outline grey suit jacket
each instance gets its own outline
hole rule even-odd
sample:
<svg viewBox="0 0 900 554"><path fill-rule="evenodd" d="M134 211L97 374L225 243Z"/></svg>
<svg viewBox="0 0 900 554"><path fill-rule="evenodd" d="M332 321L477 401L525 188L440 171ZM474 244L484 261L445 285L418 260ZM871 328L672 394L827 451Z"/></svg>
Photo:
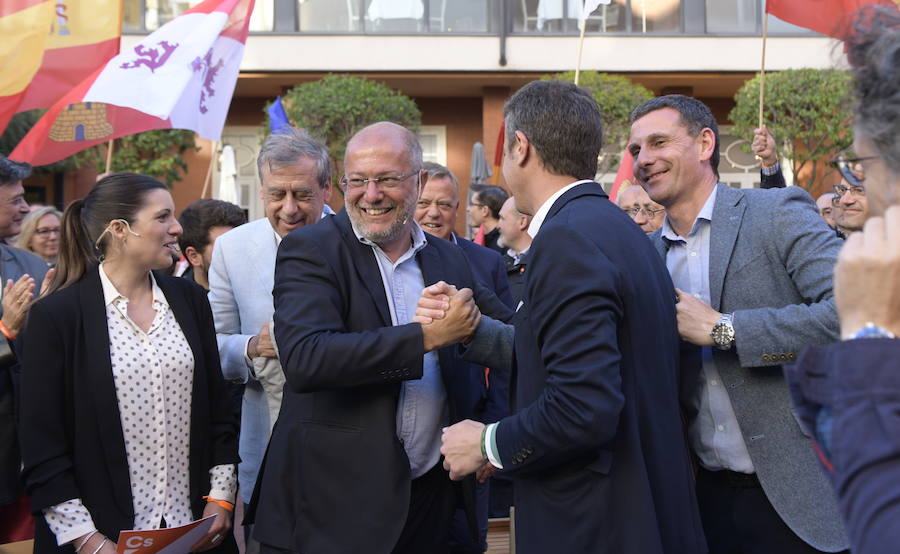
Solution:
<svg viewBox="0 0 900 554"><path fill-rule="evenodd" d="M0 243L0 277L2 281L1 286L5 287L7 280L12 279L14 283L26 273L35 279L35 297L39 294L43 279L49 269L47 263L39 257L24 250ZM2 317L2 305L0 305L0 317Z"/></svg>
<svg viewBox="0 0 900 554"><path fill-rule="evenodd" d="M239 450L241 461L238 467L238 479L244 502L249 503L259 469L279 407L272 405L276 399L267 393L267 389L278 391L280 405L280 385L285 381L278 359L257 358L249 364L245 356L247 343L266 323L271 321L274 311L272 293L277 246L274 231L268 219L262 218L230 230L217 239L209 274L210 292L208 297L213 312L223 375L229 381L246 383L242 408Z"/></svg>
<svg viewBox="0 0 900 554"><path fill-rule="evenodd" d="M829 344L839 339L839 325L832 295L832 272L842 243L820 218L811 197L800 188L760 190L736 190L720 183L712 216L709 261L709 282L712 307L721 312L733 312L737 346L730 351L714 351L714 361L728 392L758 478L771 504L790 528L807 543L820 550L833 553L849 547L832 490L817 461L808 436L804 434L793 409L781 365L793 361L806 346ZM695 363L682 366L684 389L696 386L699 369L699 355ZM664 260L669 247L659 230L651 237ZM683 401L689 419L694 417L690 405Z"/></svg>

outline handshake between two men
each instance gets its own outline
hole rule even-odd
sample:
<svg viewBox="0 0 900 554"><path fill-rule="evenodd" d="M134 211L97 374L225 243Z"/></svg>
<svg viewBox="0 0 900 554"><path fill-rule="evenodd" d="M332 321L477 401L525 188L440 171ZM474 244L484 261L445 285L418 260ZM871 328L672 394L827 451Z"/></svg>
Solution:
<svg viewBox="0 0 900 554"><path fill-rule="evenodd" d="M468 341L475 333L482 319L482 314L475 303L472 290L466 288L459 290L454 286L441 281L423 289L413 321L422 324L426 352L450 345ZM483 454L482 443L485 424L467 419L443 429L441 453L444 457L443 468L450 472L451 479L460 480L474 472L478 481L483 483L496 469Z"/></svg>

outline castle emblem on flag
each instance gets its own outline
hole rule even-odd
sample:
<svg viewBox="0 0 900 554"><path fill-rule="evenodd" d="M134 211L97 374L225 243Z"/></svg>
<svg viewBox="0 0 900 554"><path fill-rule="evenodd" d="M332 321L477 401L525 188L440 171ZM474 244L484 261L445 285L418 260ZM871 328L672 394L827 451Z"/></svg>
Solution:
<svg viewBox="0 0 900 554"><path fill-rule="evenodd" d="M213 65L212 58L213 51L211 48L202 59L198 57L192 62L192 66L195 72L203 72L202 77L203 81L199 105L199 111L204 114L209 110L206 104L206 99L215 95L215 90L213 87L215 79L219 72L224 66L224 62L221 58Z"/></svg>
<svg viewBox="0 0 900 554"><path fill-rule="evenodd" d="M81 102L70 105L58 115L49 133L49 138L57 142L66 142L92 140L105 138L113 133L114 128L107 120L106 104L93 102Z"/></svg>
<svg viewBox="0 0 900 554"><path fill-rule="evenodd" d="M121 64L119 68L126 69L131 69L145 66L153 72L157 69L165 64L174 51L180 45L177 43L171 44L167 41L160 41L157 47L148 48L140 44L134 47L134 51L139 57L132 61ZM161 53L159 49L163 49Z"/></svg>

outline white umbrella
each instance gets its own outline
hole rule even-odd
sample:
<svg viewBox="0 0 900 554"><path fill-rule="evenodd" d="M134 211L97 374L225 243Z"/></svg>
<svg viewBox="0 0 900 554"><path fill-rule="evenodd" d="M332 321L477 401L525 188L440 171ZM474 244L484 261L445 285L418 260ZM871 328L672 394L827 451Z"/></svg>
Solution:
<svg viewBox="0 0 900 554"><path fill-rule="evenodd" d="M234 148L229 145L224 145L219 158L219 167L220 177L218 189L217 198L234 204L239 205L239 196L237 188L237 172Z"/></svg>

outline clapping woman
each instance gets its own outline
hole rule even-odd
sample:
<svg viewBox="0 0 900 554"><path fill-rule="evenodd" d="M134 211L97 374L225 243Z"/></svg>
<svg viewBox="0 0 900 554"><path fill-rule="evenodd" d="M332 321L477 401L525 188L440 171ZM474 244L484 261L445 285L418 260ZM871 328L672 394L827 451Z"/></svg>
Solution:
<svg viewBox="0 0 900 554"><path fill-rule="evenodd" d="M211 313L204 291L196 285L155 271L169 266L181 232L171 196L164 184L148 176L117 172L101 179L84 199L73 202L64 213L57 271L46 295L33 304L24 335L20 429L26 486L36 518L35 552L75 551L81 554L113 554L120 530L179 526L213 513L217 516L210 532L192 550L237 551L229 523L236 488L237 422L228 407Z"/></svg>

